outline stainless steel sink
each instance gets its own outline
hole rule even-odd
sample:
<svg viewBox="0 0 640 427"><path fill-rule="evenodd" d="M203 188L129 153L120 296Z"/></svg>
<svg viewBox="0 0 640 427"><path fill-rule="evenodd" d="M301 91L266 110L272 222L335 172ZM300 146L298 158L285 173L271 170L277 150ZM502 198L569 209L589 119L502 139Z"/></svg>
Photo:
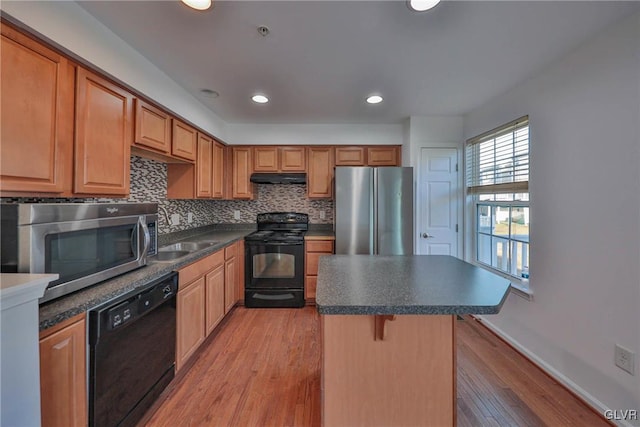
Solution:
<svg viewBox="0 0 640 427"><path fill-rule="evenodd" d="M171 261L188 255L191 251L181 250L167 250L161 249L153 259L153 261Z"/></svg>
<svg viewBox="0 0 640 427"><path fill-rule="evenodd" d="M192 252L207 248L215 244L211 242L180 242L160 248L159 252L172 251L183 251Z"/></svg>

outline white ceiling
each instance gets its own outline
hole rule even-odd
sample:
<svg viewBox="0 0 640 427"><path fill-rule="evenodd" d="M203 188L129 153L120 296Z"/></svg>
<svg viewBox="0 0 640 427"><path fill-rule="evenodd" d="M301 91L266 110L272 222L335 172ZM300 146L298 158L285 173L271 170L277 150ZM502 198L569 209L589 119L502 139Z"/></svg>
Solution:
<svg viewBox="0 0 640 427"><path fill-rule="evenodd" d="M205 12L194 12L176 1L78 1L81 6L141 53L223 119L231 123L397 123L410 116L431 115L458 115L466 113L528 78L610 24L640 9L638 2L514 1L445 1L430 12L412 14L402 1L215 1L215 7ZM255 92L265 93L272 101L266 105L256 105L249 98ZM380 105L367 105L363 100L373 91L385 97ZM204 87L221 93L217 99L208 99L199 92ZM270 34L265 38L256 31L261 24L270 28Z"/></svg>

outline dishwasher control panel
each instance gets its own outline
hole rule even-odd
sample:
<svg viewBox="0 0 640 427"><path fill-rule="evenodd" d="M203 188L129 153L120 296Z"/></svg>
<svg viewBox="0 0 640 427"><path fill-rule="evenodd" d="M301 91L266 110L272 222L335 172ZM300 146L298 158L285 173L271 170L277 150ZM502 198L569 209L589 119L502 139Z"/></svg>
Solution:
<svg viewBox="0 0 640 427"><path fill-rule="evenodd" d="M178 286L177 273L172 273L162 278L153 281L146 286L131 292L99 307L89 311L90 322L96 323L92 339L97 340L101 334L109 332L126 326L143 316L148 312L161 305L173 298L175 304L175 297L177 293Z"/></svg>

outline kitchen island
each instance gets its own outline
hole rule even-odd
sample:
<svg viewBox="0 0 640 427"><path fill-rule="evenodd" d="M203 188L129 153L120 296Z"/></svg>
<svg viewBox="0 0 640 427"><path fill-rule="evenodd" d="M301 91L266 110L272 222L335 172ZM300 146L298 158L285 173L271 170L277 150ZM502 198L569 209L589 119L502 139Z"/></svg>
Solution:
<svg viewBox="0 0 640 427"><path fill-rule="evenodd" d="M433 255L410 256L338 255L321 257L319 267L316 302L322 325L322 425L327 426L384 426L388 425L455 426L456 405L455 316L463 314L498 314L511 286L508 280L454 257Z"/></svg>

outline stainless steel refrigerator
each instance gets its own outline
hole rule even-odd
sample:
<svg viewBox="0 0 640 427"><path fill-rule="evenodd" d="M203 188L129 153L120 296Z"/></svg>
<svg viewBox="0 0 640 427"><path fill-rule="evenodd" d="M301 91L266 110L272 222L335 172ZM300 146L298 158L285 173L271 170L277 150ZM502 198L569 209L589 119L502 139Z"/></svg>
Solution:
<svg viewBox="0 0 640 427"><path fill-rule="evenodd" d="M336 254L368 254L391 255L413 255L414 220L413 185L413 167L335 167L335 213L334 218L336 239L335 244Z"/></svg>

